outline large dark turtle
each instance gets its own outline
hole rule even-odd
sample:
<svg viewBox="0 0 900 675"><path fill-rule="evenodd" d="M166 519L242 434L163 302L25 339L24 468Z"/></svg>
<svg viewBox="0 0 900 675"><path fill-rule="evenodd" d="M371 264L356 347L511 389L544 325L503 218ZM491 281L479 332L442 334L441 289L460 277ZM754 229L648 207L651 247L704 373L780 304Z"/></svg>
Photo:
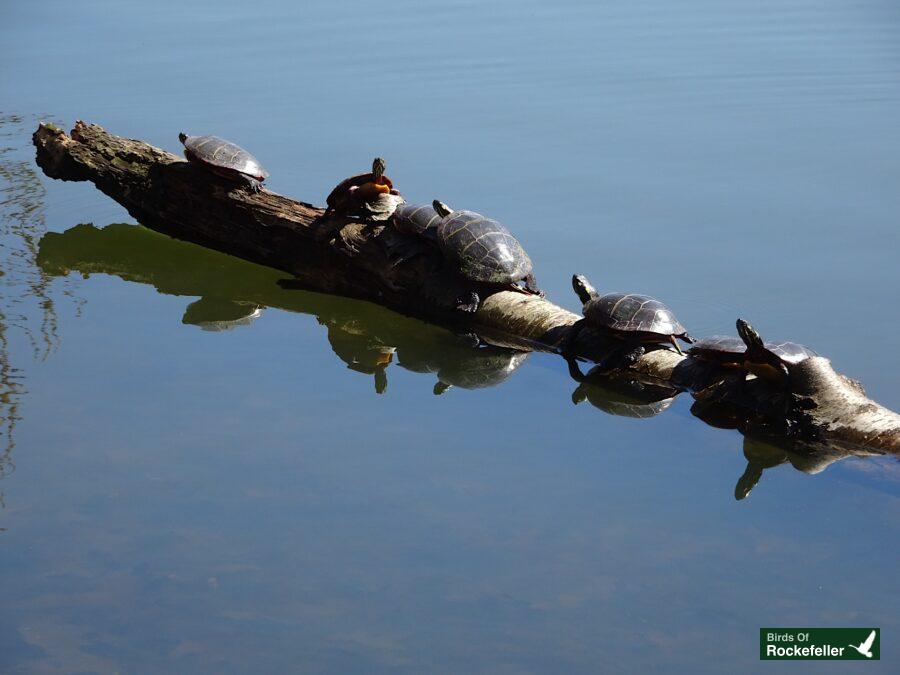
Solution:
<svg viewBox="0 0 900 675"><path fill-rule="evenodd" d="M693 340L668 307L658 300L646 295L630 293L599 294L583 275L574 275L572 279L573 288L583 304L583 319L577 321L570 329L562 352L570 358L578 335L586 325L601 331L624 342L623 346L611 352L600 364L601 368L625 367L636 362L645 352L644 343L670 343L681 354L677 338L691 344Z"/></svg>
<svg viewBox="0 0 900 675"><path fill-rule="evenodd" d="M214 173L233 180L246 183L253 192L260 192L262 183L269 175L256 158L244 149L231 142L213 135L197 136L189 136L180 132L179 139L185 147L184 156L190 161L201 165Z"/></svg>
<svg viewBox="0 0 900 675"><path fill-rule="evenodd" d="M738 319L736 324L739 337L725 336L714 336L702 339L694 343L688 353L691 357L715 362L723 366L743 369L764 379L784 385L788 384L790 367L813 356L817 356L816 352L805 346L792 342L764 343L756 330L743 319Z"/></svg>
<svg viewBox="0 0 900 675"><path fill-rule="evenodd" d="M542 295L535 279L531 260L521 245L505 226L495 220L471 211L453 211L445 204L435 199L432 206L441 219L436 228L435 233L438 245L444 257L464 279L489 287L498 287L529 294ZM475 311L480 301L478 293L473 289L467 298L459 303L459 309L466 311Z"/></svg>
<svg viewBox="0 0 900 675"><path fill-rule="evenodd" d="M376 157L373 161L372 171L347 178L339 183L326 198L327 209L324 215L329 216L337 214L362 218L374 221L383 221L390 218L397 206L404 201L390 179L384 173L387 164L382 158Z"/></svg>

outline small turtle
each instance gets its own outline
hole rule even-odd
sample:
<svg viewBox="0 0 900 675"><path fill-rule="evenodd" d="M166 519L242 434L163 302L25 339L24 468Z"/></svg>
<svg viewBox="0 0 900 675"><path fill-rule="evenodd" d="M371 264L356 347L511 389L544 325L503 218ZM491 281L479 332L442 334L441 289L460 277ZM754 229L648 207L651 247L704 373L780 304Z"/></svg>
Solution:
<svg viewBox="0 0 900 675"><path fill-rule="evenodd" d="M574 275L572 279L573 288L583 304L583 317L570 328L563 350L564 355L571 357L578 334L587 325L625 342L620 348L616 349L599 364L603 368L626 367L636 362L645 352L644 343L671 343L677 352L682 353L676 339L692 344L693 340L671 311L661 302L649 296L630 293L619 293L599 294L583 275Z"/></svg>
<svg viewBox="0 0 900 675"><path fill-rule="evenodd" d="M391 220L395 229L404 234L423 237L437 244L437 226L442 218L434 209L432 205L404 203L398 206L394 212Z"/></svg>
<svg viewBox="0 0 900 675"><path fill-rule="evenodd" d="M384 173L387 164L382 158L377 157L373 160L372 171L345 179L334 188L326 199L327 207L325 217L338 213L349 216L360 217L374 221L384 221L389 219L398 205L404 202L398 190L394 189L392 181Z"/></svg>
<svg viewBox="0 0 900 675"><path fill-rule="evenodd" d="M471 211L455 211L436 199L432 204L435 212L441 217L435 231L437 243L444 257L464 279L491 287L497 287L529 294L543 295L535 279L531 260L521 245L505 226L495 220ZM480 296L474 290L458 303L461 311L474 312L480 303Z"/></svg>
<svg viewBox="0 0 900 675"><path fill-rule="evenodd" d="M269 175L256 158L244 149L231 142L213 135L197 136L189 136L180 132L179 139L185 147L184 155L189 161L203 166L212 172L232 180L244 182L254 192L259 192L262 188L262 183Z"/></svg>
<svg viewBox="0 0 900 675"><path fill-rule="evenodd" d="M726 367L738 368L754 374L764 379L784 385L789 383L789 367L801 362L812 356L817 356L816 352L802 345L793 342L765 343L752 326L742 319L738 319L736 323L740 337L724 336L715 336L701 339L695 343L688 352L691 357L714 362Z"/></svg>

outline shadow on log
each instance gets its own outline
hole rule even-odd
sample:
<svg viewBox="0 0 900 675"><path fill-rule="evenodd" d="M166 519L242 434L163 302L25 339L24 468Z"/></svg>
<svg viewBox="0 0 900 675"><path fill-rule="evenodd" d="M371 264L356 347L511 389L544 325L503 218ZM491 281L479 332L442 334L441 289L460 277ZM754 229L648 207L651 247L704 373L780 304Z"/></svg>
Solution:
<svg viewBox="0 0 900 675"><path fill-rule="evenodd" d="M555 350L579 316L542 298L504 290L487 295L475 315L465 317L442 308L435 300L444 288L459 281L449 277L433 249L423 243L395 232L391 228L338 219L322 220L323 209L264 190L256 195L154 146L110 134L99 126L78 122L70 135L51 125L41 125L33 136L39 166L52 178L92 182L145 226L157 231L292 274L304 288L371 301L395 310L442 324L506 336L511 344L529 345L533 349ZM764 420L774 432L827 443L835 447L900 454L900 416L867 398L858 384L834 371L826 358L813 357L794 367L792 374L795 390L787 397L754 379L746 385L712 365L686 358L667 349L655 349L644 355L634 367L640 377L695 393L745 417ZM603 338L586 329L578 339L577 354L591 361L602 357L609 345Z"/></svg>

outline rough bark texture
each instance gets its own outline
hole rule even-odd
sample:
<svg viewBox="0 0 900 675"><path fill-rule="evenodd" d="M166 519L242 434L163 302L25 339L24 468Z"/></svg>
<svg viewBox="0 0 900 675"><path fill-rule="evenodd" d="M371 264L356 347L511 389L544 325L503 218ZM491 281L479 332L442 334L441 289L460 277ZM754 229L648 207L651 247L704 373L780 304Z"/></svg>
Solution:
<svg viewBox="0 0 900 675"><path fill-rule="evenodd" d="M267 191L256 194L146 143L116 136L95 125L78 122L70 135L50 125L41 125L34 135L38 164L51 178L92 182L148 228L290 273L309 289L361 298L426 319L505 335L510 343L537 349L555 350L579 316L542 298L509 291L492 292L482 288L483 304L474 315L463 317L437 300L462 282L444 268L437 254L428 245L395 232L391 228L338 219L322 220L323 209ZM810 359L794 369L795 388L786 409L783 398L762 382L739 383L739 378L664 348L648 352L634 367L642 376L665 381L696 394L711 407L724 406L743 419L762 419L774 430L867 451L900 453L900 416L867 398L858 384L835 372L825 358ZM594 361L610 346L602 336L584 330L576 348L579 355Z"/></svg>

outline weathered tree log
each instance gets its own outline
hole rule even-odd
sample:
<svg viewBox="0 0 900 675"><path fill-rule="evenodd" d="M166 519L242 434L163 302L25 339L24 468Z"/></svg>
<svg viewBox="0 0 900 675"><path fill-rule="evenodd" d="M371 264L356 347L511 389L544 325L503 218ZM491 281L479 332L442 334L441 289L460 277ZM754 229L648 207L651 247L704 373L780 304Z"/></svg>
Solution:
<svg viewBox="0 0 900 675"><path fill-rule="evenodd" d="M386 228L343 219L322 219L323 209L267 191L255 194L164 151L140 141L114 136L98 126L77 122L70 135L51 125L41 125L33 136L38 164L48 176L62 180L89 181L127 209L139 222L151 229L290 273L309 289L372 301L402 312L437 322L509 335L512 342L548 350L556 349L579 316L542 298L509 291L483 292L483 304L473 316L462 316L435 302L433 289L460 282L448 273L430 246ZM664 348L647 352L634 367L642 376L660 379L688 391L709 396L751 416L790 417L786 430L844 446L900 454L900 415L866 398L859 385L834 371L826 358L812 358L794 368L794 390L787 408L772 401L779 398L765 383L745 386L734 376ZM576 348L580 356L596 361L610 344L592 331L583 331Z"/></svg>

